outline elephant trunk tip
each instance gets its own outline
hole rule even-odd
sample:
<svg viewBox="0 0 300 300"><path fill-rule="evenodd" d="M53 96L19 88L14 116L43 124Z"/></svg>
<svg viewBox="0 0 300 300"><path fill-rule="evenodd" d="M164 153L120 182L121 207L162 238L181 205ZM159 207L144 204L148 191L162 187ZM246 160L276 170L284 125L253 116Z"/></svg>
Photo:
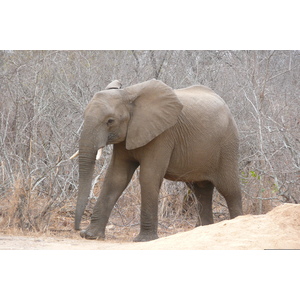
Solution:
<svg viewBox="0 0 300 300"><path fill-rule="evenodd" d="M75 219L74 229L77 231L81 230L80 229L80 224L81 220L79 218L79 220L76 218Z"/></svg>

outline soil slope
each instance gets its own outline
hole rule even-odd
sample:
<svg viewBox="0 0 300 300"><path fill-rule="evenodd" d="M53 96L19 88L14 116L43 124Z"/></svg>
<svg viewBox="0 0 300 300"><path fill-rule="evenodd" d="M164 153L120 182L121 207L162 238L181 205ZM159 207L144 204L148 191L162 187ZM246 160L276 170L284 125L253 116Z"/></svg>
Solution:
<svg viewBox="0 0 300 300"><path fill-rule="evenodd" d="M216 249L221 250L244 249L300 249L300 204L285 204L275 208L265 215L247 215L238 217L232 220L227 220L211 225L196 228L187 232L183 232L156 240L144 243L125 243L101 241L92 241L80 239L52 238L37 237L25 237L4 235L0 236L0 249L33 249L56 250L152 250L212 250Z"/></svg>

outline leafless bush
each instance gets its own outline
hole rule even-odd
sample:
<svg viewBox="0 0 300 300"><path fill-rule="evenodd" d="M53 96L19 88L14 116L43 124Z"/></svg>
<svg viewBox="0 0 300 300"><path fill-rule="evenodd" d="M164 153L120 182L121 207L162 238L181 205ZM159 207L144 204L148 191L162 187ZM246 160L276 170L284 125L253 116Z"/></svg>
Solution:
<svg viewBox="0 0 300 300"><path fill-rule="evenodd" d="M283 202L299 203L300 177L300 135L300 108L300 51L8 51L0 51L0 171L1 223L4 228L14 226L38 231L48 229L57 214L63 214L72 218L76 199L78 174L77 161L67 160L77 149L79 135L82 125L82 112L94 93L102 89L113 79L119 79L126 86L156 77L175 89L195 84L208 85L221 95L228 104L238 124L241 139L240 154L240 170L244 205L246 213L262 213ZM176 222L194 224L196 217L195 200L184 184L165 181L161 191L159 209L160 225L167 227ZM132 181L113 211L112 221L119 226L139 224L139 193L138 174ZM92 204L99 192L111 154L111 147L107 147L96 169L91 198ZM228 217L225 203L219 194L215 193L214 201L215 219L220 220ZM89 205L86 216L90 214L93 205Z"/></svg>

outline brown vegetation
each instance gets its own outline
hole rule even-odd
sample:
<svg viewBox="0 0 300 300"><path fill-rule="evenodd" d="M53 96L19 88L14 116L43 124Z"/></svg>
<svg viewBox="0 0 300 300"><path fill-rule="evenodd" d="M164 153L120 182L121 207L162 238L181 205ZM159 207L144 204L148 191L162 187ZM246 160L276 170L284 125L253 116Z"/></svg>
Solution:
<svg viewBox="0 0 300 300"><path fill-rule="evenodd" d="M300 178L300 107L300 51L0 51L0 178L0 221L2 231L17 228L26 231L72 230L78 178L77 161L68 159L77 149L79 135L82 125L82 112L94 93L102 89L113 79L119 79L126 86L153 78L159 79L174 88L180 88L195 84L207 85L216 91L228 104L237 122L240 133L240 172L245 213L260 214L268 211L275 206L286 202L295 203L299 202ZM195 202L192 195L183 184L164 181L160 197L159 216L160 236L194 227L196 220ZM137 173L114 209L108 226L108 235L112 232L111 237L126 228L128 235L138 230L140 202L138 178ZM101 186L110 157L111 151L110 145L104 151L96 167L94 187L85 217L85 225ZM214 219L218 221L228 218L227 208L221 196L216 192L214 198Z"/></svg>

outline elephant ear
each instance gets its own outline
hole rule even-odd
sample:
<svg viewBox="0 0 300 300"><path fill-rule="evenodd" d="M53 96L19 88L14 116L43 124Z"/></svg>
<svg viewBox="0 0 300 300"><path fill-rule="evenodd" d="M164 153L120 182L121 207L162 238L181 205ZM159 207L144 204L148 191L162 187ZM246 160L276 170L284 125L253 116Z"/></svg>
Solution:
<svg viewBox="0 0 300 300"><path fill-rule="evenodd" d="M105 90L112 89L119 89L123 86L122 85L119 80L115 80L113 81L109 84L106 86Z"/></svg>
<svg viewBox="0 0 300 300"><path fill-rule="evenodd" d="M130 150L144 146L163 132L177 123L178 118L183 106L172 89L161 81L153 79L139 84L134 85L124 89L127 92L128 100L132 107L132 113L128 128L126 140L126 148Z"/></svg>

